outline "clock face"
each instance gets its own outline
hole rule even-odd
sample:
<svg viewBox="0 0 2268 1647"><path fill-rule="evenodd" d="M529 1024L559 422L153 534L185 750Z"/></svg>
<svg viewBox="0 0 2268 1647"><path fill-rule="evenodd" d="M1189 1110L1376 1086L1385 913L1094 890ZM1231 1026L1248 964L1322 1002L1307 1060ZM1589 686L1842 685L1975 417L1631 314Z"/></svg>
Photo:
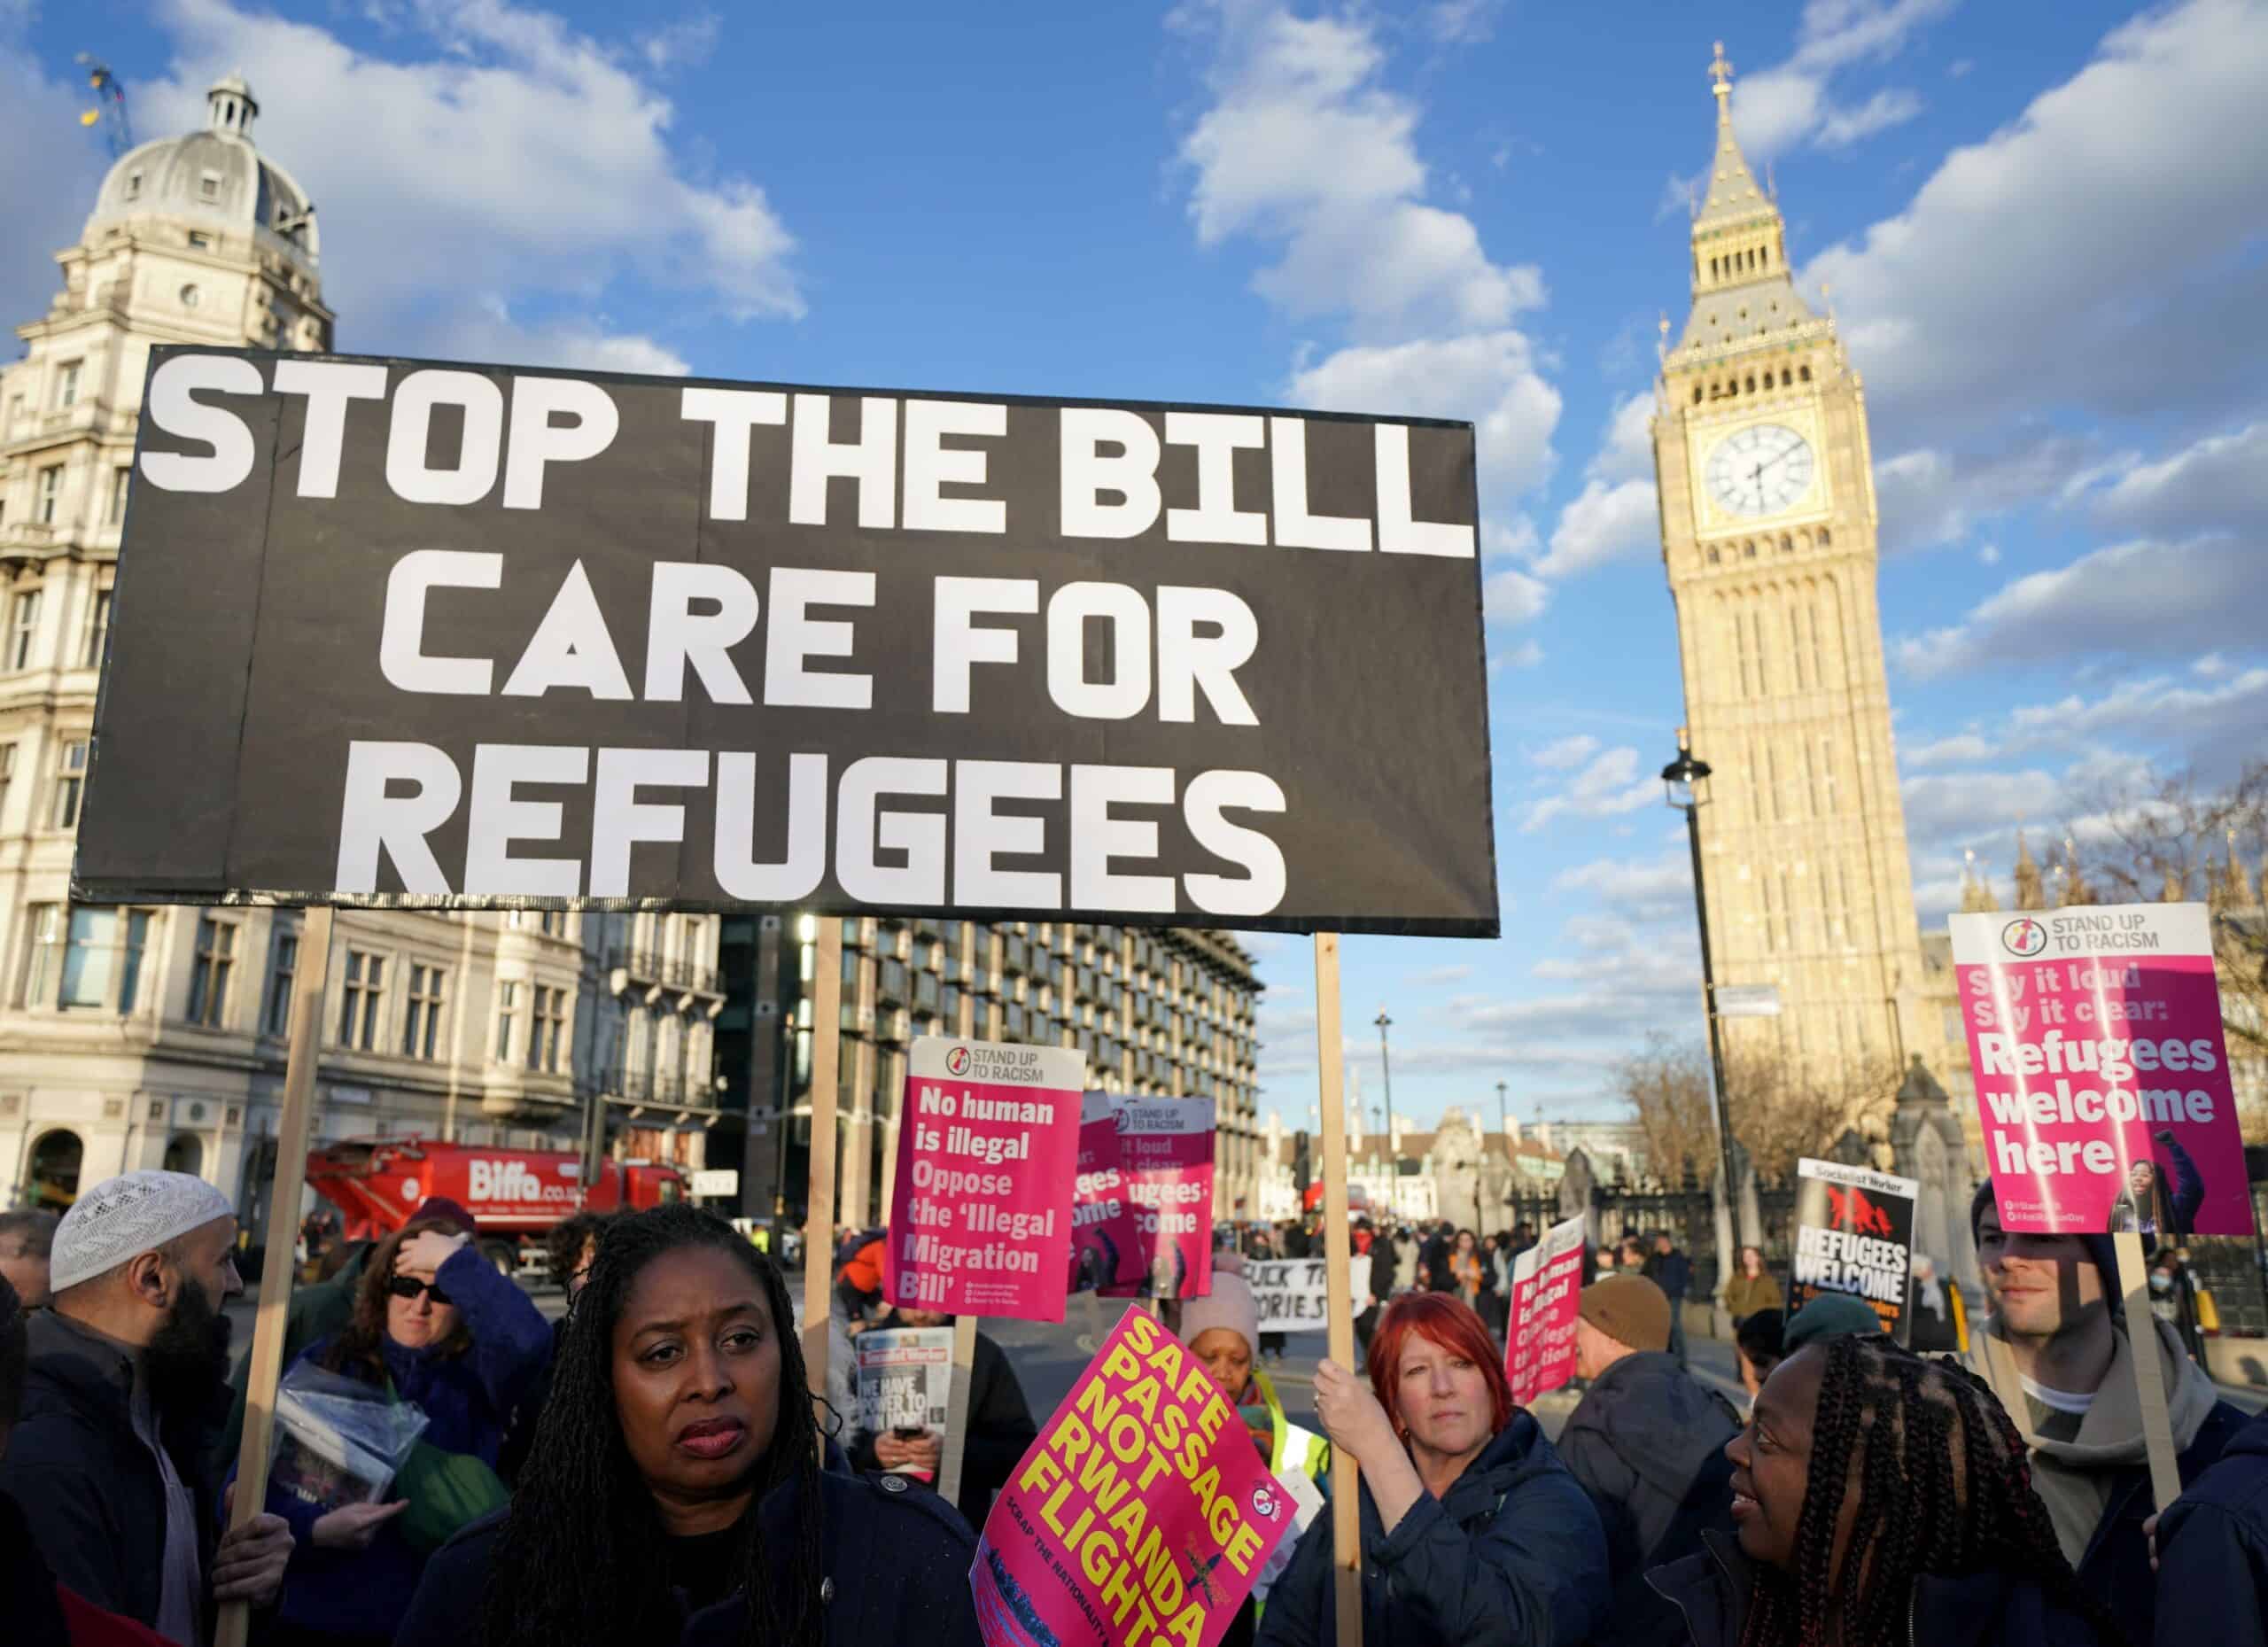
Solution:
<svg viewBox="0 0 2268 1647"><path fill-rule="evenodd" d="M1815 469L1812 447L1797 431L1780 424L1767 423L1748 427L1724 439L1710 453L1704 473L1708 492L1720 509L1736 516L1758 518L1787 509L1810 491Z"/></svg>

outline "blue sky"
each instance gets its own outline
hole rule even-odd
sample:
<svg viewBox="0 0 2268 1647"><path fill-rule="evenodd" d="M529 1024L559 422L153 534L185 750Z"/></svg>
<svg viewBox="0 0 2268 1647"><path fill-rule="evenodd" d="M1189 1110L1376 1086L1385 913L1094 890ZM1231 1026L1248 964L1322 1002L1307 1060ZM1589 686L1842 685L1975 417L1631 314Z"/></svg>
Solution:
<svg viewBox="0 0 2268 1647"><path fill-rule="evenodd" d="M1883 518L1882 609L1918 896L1930 921L1953 899L1964 849L2005 879L2016 827L2078 827L2147 761L2218 772L2268 747L2258 544L2268 513L2267 7L2216 0L2158 9L1849 0L1621 14L1479 0L1348 9L1195 0L1179 7L924 4L656 11L424 0L255 8L221 0L0 4L0 315L40 314L105 165L70 62L92 50L124 76L140 136L200 124L202 86L240 66L264 105L257 136L315 199L343 349L834 383L1252 402L1472 417L1480 428L1503 940L1348 942L1344 999L1354 1068L1374 1098L1379 1006L1394 1017L1396 1107L1428 1120L1451 1102L1491 1112L1500 1078L1523 1115L1609 1116L1608 1066L1654 1029L1698 1035L1697 975L1682 835L1652 782L1682 717L1673 617L1658 562L1645 424L1658 314L1684 318L1685 183L1710 155L1712 37L1736 63L1735 118L1752 162L1771 167L1806 293L1825 284L1868 390ZM1268 1107L1300 1125L1312 1098L1313 1006L1305 942L1262 938Z"/></svg>

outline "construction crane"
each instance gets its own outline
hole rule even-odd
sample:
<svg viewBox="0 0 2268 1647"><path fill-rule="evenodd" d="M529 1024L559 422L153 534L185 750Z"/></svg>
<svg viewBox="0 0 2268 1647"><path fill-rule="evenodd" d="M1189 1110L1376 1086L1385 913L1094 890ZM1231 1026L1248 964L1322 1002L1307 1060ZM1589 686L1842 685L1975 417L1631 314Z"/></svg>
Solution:
<svg viewBox="0 0 2268 1647"><path fill-rule="evenodd" d="M88 53L81 52L75 60L88 71L90 85L97 96L95 106L81 113L82 127L103 126L113 159L123 156L133 145L123 83L106 66Z"/></svg>

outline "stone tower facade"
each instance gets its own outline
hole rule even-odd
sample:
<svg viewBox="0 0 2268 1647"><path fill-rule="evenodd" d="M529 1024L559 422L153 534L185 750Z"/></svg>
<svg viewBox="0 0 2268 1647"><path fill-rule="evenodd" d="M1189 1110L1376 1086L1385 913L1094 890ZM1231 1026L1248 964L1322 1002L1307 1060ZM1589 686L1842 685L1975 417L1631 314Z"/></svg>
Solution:
<svg viewBox="0 0 2268 1647"><path fill-rule="evenodd" d="M1845 1075L1899 1068L1915 1052L1936 1058L1939 1037L1917 1008L1922 967L1894 752L1876 595L1876 514L1863 387L1828 316L1814 313L1790 279L1783 216L1744 159L1730 123L1730 68L1718 50L1716 144L1706 197L1691 223L1691 308L1681 338L1664 352L1653 433L1665 565L1677 615L1690 749L1714 771L1699 818L1716 982L1778 986L1781 1015L1727 1022L1728 1053L1775 1056L1787 1068Z"/></svg>

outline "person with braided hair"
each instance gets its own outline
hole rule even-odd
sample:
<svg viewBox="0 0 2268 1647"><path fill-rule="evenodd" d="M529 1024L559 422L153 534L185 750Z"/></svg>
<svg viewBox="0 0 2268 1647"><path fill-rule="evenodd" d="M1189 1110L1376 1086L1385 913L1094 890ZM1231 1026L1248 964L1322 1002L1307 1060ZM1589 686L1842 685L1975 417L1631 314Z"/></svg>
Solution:
<svg viewBox="0 0 2268 1647"><path fill-rule="evenodd" d="M822 1443L786 1285L774 1263L714 1216L677 1202L610 1222L561 1344L554 1386L509 1508L463 1532L429 1563L394 1647L663 1647L664 1643L759 1647L976 1647L979 1636L967 1577L976 1542L954 1510L934 1494L909 1492L902 1477L865 1478L822 1466Z"/></svg>
<svg viewBox="0 0 2268 1647"><path fill-rule="evenodd" d="M2114 1647L2124 1639L2107 1613L2082 1592L2059 1547L2046 1508L2031 1489L2022 1439L1986 1386L1952 1362L1922 1359L1883 1337L1843 1335L1812 1345L1781 1363L1763 1386L1747 1426L1725 1449L1732 1465L1734 1539L1710 1531L1702 1551L1651 1572L1648 1581L1681 1612L1694 1647Z"/></svg>

